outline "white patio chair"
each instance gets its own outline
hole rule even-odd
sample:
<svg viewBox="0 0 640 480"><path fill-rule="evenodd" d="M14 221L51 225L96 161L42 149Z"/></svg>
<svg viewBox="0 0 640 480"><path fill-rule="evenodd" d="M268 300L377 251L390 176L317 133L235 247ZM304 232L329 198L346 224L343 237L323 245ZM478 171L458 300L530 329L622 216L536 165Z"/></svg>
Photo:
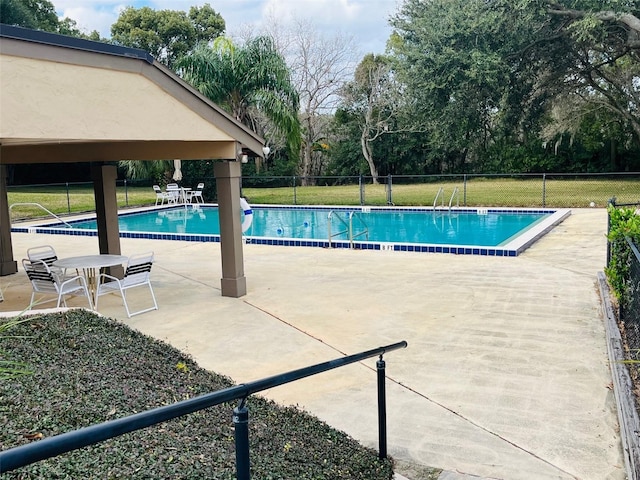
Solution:
<svg viewBox="0 0 640 480"><path fill-rule="evenodd" d="M160 185L153 185L153 188L156 194L156 199L155 204L157 207L159 200L161 205L163 205L166 199L168 201L170 197L168 193L167 192L163 192L159 186Z"/></svg>
<svg viewBox="0 0 640 480"><path fill-rule="evenodd" d="M195 199L196 203L204 203L203 196L204 182L203 184L202 182L197 185L196 189L191 191L187 192L187 199L189 203L193 203Z"/></svg>
<svg viewBox="0 0 640 480"><path fill-rule="evenodd" d="M66 275L66 269L61 269L63 268L53 266L53 264L58 258L54 248L49 245L41 245L43 246L32 247L27 250L27 256L30 261L33 262L40 260L44 262L50 269L53 274L61 278Z"/></svg>
<svg viewBox="0 0 640 480"><path fill-rule="evenodd" d="M166 192L168 196L168 203L171 204L175 204L179 203L181 195L181 191L179 185L174 183L170 183L172 184L167 184L166 191Z"/></svg>
<svg viewBox="0 0 640 480"><path fill-rule="evenodd" d="M158 309L156 299L150 281L150 273L154 258L153 252L141 254L132 255L128 260L124 278L120 279L103 273L99 275L95 304L97 310L99 297L111 293L120 293L128 316L130 318L135 315ZM126 291L129 289L146 286L149 288L154 306L134 312L130 312L126 297Z"/></svg>
<svg viewBox="0 0 640 480"><path fill-rule="evenodd" d="M55 295L57 302L56 307L60 307L61 301L66 308L66 295L79 296L86 296L90 309L93 309L91 298L84 277L79 275L71 277L67 277L61 278L54 274L46 263L42 260L36 260L32 262L28 259L23 259L22 264L32 284L32 294L28 308L29 310L33 307L36 294ZM44 302L40 301L36 303L38 304L51 302L55 299L51 299Z"/></svg>

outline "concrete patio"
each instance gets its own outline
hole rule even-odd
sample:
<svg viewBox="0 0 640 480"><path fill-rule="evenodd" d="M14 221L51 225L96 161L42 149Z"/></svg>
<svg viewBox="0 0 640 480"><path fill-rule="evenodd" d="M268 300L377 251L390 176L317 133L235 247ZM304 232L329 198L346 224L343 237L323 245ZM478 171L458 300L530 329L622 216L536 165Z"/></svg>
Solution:
<svg viewBox="0 0 640 480"><path fill-rule="evenodd" d="M246 245L244 249L248 294L238 299L220 296L220 244L122 239L123 255L153 250L157 258L151 274L160 309L128 319L118 296L101 297L99 312L190 353L201 366L229 376L241 383L406 339L409 347L386 355L389 453L399 460L492 479L527 480L543 479L624 480L625 474L595 275L605 267L606 210L602 209L574 209L571 216L517 258L509 258ZM267 391L265 396L284 404L295 404L373 448L377 446L375 359ZM14 258L20 260L31 246L53 244L60 257L98 253L97 238L13 233ZM21 267L18 274L0 278L5 298L0 311L21 310L28 305L31 289ZM148 292L130 292L131 303L141 305L148 301Z"/></svg>

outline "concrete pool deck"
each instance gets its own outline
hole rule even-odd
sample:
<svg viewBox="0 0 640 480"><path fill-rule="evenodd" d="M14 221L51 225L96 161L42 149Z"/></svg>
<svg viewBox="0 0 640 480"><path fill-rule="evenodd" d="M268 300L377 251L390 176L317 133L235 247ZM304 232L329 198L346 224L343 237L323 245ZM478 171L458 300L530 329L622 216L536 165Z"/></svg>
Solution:
<svg viewBox="0 0 640 480"><path fill-rule="evenodd" d="M156 256L152 279L160 309L128 320L118 296L101 297L99 312L190 353L202 367L231 376L238 384L406 339L409 347L386 354L389 453L398 460L469 475L497 479L625 479L625 473L596 280L605 263L606 210L602 209L574 209L569 217L517 258L249 245L244 249L248 294L238 300L220 296L220 244L122 239L123 255L153 250ZM264 392L265 396L284 404L295 404L375 449L377 441L375 358ZM13 233L14 257L21 258L30 246L53 244L60 257L97 253L97 238ZM5 297L0 311L20 310L28 304L31 289L21 268L18 274L0 278ZM147 301L147 293L131 291L131 303Z"/></svg>

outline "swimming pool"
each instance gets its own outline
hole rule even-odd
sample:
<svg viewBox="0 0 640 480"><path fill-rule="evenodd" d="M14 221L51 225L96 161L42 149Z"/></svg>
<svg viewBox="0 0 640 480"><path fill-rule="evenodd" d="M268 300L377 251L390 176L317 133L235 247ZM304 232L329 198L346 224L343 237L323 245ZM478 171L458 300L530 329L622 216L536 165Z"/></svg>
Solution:
<svg viewBox="0 0 640 480"><path fill-rule="evenodd" d="M570 214L570 210L536 209L470 208L441 209L390 207L302 207L260 205L252 207L254 221L244 234L246 243L255 244L344 248L501 256L516 256ZM118 217L121 237L213 242L219 242L218 210L216 206L181 206L149 209L141 211L123 213ZM59 223L30 227L26 230L39 233L82 235L96 235L96 219L69 221L73 229Z"/></svg>

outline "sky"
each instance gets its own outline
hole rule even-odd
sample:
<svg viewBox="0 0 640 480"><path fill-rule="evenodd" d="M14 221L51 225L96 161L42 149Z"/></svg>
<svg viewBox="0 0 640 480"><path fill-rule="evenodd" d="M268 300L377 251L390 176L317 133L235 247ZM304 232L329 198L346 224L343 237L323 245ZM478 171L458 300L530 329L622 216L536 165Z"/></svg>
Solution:
<svg viewBox="0 0 640 480"><path fill-rule="evenodd" d="M188 11L191 6L201 6L208 2L214 10L222 16L226 23L228 36L237 36L251 28L259 29L268 18L276 18L280 24L285 25L293 18L312 21L318 31L328 38L332 38L338 34L352 36L357 47L362 55L369 53L384 54L385 44L391 32L387 19L397 10L397 0L129 0L52 0L60 18L68 17L76 21L79 28L87 33L96 30L105 38L110 38L110 27L117 19L120 11L127 6L138 8L148 6L155 10L166 9Z"/></svg>

